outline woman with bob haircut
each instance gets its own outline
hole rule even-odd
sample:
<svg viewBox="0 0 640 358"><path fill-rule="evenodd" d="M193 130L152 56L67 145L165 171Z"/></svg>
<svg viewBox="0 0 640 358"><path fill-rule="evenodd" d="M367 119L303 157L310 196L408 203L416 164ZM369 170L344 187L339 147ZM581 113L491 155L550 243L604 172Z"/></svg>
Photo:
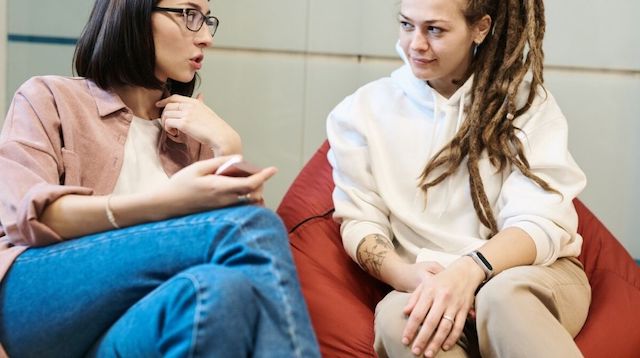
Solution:
<svg viewBox="0 0 640 358"><path fill-rule="evenodd" d="M300 289L283 225L276 215L260 205L263 185L277 170L271 166L245 178L214 174L225 161L238 159L242 145L237 133L198 98L191 98L206 48L210 47L218 24L206 0L97 0L75 51L75 69L80 78L49 76L32 78L17 89L0 138L0 340L5 354L16 357L151 357L315 357L320 356Z"/></svg>
<svg viewBox="0 0 640 358"><path fill-rule="evenodd" d="M398 51L406 64L387 77L365 85L338 105L328 118L329 160L333 166L335 217L341 221L341 234L346 252L368 273L394 288L377 306L375 313L375 347L378 357L571 357L582 356L573 340L586 320L591 294L589 283L578 259L583 239L577 232L577 215L572 201L586 186L586 178L568 151L567 122L553 97L543 87L543 39L545 28L543 0L404 0L400 1Z"/></svg>

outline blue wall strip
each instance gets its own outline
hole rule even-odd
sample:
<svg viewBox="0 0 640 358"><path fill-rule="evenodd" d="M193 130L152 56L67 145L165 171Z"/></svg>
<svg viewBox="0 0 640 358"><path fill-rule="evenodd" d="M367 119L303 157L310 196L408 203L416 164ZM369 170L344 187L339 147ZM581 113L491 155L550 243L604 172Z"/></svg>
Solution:
<svg viewBox="0 0 640 358"><path fill-rule="evenodd" d="M75 38L71 38L48 36L44 36L13 34L8 34L8 42L19 42L26 43L43 44L66 45L76 45L77 39Z"/></svg>

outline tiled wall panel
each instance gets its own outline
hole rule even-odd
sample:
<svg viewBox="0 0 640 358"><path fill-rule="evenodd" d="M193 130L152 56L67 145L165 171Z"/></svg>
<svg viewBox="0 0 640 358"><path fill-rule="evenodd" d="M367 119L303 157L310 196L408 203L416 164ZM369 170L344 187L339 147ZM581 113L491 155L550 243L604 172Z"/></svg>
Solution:
<svg viewBox="0 0 640 358"><path fill-rule="evenodd" d="M399 9L398 0L376 0L374 7L371 0L310 0L310 7L308 28L309 36L308 48L311 52L374 56L394 56L394 45L397 35L397 13Z"/></svg>
<svg viewBox="0 0 640 358"><path fill-rule="evenodd" d="M362 53L366 55L396 57L394 46L398 36L399 26L397 16L400 9L399 0L362 0L362 6L361 10L363 14L362 29L363 36ZM375 6L371 5L375 1Z"/></svg>
<svg viewBox="0 0 640 358"><path fill-rule="evenodd" d="M307 25L308 29L308 50L311 52L344 54L360 54L362 39L361 33L362 15L361 6L362 0L310 0L309 20Z"/></svg>
<svg viewBox="0 0 640 358"><path fill-rule="evenodd" d="M265 192L266 203L271 207L276 207L284 193L301 167L301 157L304 111L303 113L305 67L303 57L241 51L213 51L208 51L202 75L202 84L198 91L203 93L206 103L233 127L237 130L243 139L245 158L250 161L262 166L275 166L279 168L278 174L268 182Z"/></svg>
<svg viewBox="0 0 640 358"><path fill-rule="evenodd" d="M94 1L82 0L48 1L31 0L8 0L9 34L34 35L38 35L62 37L77 37L87 21Z"/></svg>
<svg viewBox="0 0 640 358"><path fill-rule="evenodd" d="M360 85L359 76L359 65L356 58L345 57L331 58L320 57L308 59L306 78L303 155L303 161L308 160L326 138L326 129L325 122L328 114L333 107Z"/></svg>
<svg viewBox="0 0 640 358"><path fill-rule="evenodd" d="M72 60L74 51L74 47L70 45L35 44L25 43L9 42L8 47L8 57L7 66L9 70L7 74L7 106L16 90L21 84L31 77L39 75L72 75Z"/></svg>
<svg viewBox="0 0 640 358"><path fill-rule="evenodd" d="M308 1L296 0L212 0L211 5L212 12L220 19L220 33L216 35L215 44L224 47L252 49L273 50L304 51L306 47L307 9Z"/></svg>
<svg viewBox="0 0 640 358"><path fill-rule="evenodd" d="M330 111L341 101L359 87L371 81L388 75L400 65L400 61L388 60L373 60L341 57L336 58L318 57L310 57L308 61L307 72L304 126L304 142L303 161L307 160L314 154L318 147L326 138L326 118Z"/></svg>
<svg viewBox="0 0 640 358"><path fill-rule="evenodd" d="M637 218L640 210L640 141L637 137L640 132L640 122L637 118L640 114L640 76L627 76L612 74L590 73L571 73L560 71L547 71L547 85L558 101L569 122L570 146L575 159L588 176L588 185L581 197L636 258L640 258L640 241L635 239L640 228Z"/></svg>
<svg viewBox="0 0 640 358"><path fill-rule="evenodd" d="M601 69L623 69L640 71L640 23L637 18L640 13L640 2L635 0L551 0L545 2L548 24L545 48L549 64L573 67L585 67Z"/></svg>

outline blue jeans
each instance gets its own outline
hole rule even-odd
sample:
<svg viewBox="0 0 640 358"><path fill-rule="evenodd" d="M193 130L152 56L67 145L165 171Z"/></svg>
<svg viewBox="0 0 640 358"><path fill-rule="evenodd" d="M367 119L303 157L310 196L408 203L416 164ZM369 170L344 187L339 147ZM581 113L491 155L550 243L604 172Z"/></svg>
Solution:
<svg viewBox="0 0 640 358"><path fill-rule="evenodd" d="M30 249L18 257L0 286L0 340L11 357L80 357L86 355L100 357L315 357L320 356L300 289L284 229L278 217L267 209L254 206L238 206L92 235L50 246Z"/></svg>

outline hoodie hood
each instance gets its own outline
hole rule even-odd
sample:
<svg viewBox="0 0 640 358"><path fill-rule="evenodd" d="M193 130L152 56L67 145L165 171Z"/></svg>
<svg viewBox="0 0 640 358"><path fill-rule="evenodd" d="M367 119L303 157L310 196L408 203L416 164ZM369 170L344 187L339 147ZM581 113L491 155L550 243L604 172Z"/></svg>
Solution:
<svg viewBox="0 0 640 358"><path fill-rule="evenodd" d="M398 41L395 47L398 54L405 64L402 67L394 71L391 76L392 81L406 94L409 99L424 111L432 113L432 117L435 121L446 120L446 121L455 120L455 130L450 134L450 138L457 133L463 122L464 118L464 110L473 81L473 75L449 98L445 98L436 91L426 82L416 77L413 73L407 58ZM444 111L444 120L441 116Z"/></svg>
<svg viewBox="0 0 640 358"><path fill-rule="evenodd" d="M405 54L397 41L395 48L397 53L404 63L404 65L392 73L391 77L394 83L399 86L406 95L415 103L424 109L430 110L434 110L436 106L440 108L453 107L460 107L461 102L463 102L463 108L466 101L466 97L471 88L473 80L473 75L448 99L444 97L437 92L424 81L414 76L411 67ZM437 118L436 114L433 118Z"/></svg>

